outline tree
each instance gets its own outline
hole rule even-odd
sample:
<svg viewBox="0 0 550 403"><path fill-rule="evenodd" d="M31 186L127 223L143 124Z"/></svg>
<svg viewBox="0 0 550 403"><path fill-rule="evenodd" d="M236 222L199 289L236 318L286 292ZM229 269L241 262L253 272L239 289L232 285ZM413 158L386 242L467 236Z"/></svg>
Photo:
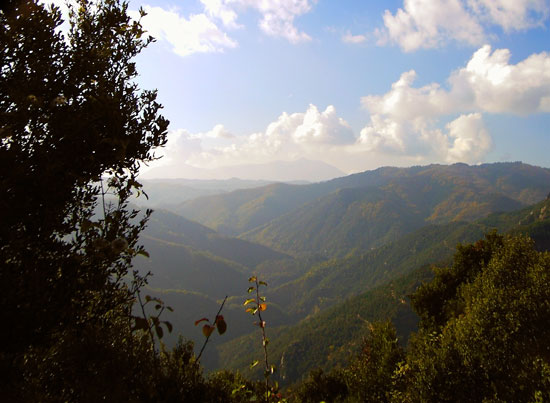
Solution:
<svg viewBox="0 0 550 403"><path fill-rule="evenodd" d="M396 331L390 320L383 322L379 322L369 325L370 330L363 343L363 347L359 356L353 360L347 371L347 380L350 393L354 400L364 402L388 402L390 397L390 393L393 387L392 382L393 373L397 369L398 363L404 359L404 353L403 349L399 344Z"/></svg>
<svg viewBox="0 0 550 403"><path fill-rule="evenodd" d="M394 393L395 401L458 402L522 402L545 401L550 398L550 282L550 253L536 251L532 240L525 237L500 236L492 233L485 240L459 248L452 268L437 271L433 283L422 287L412 298L421 316L421 331L410 342L406 363L401 368L400 374L404 380L404 393ZM431 312L426 309L434 301L442 301L439 305L432 306ZM441 295L448 296L440 300Z"/></svg>
<svg viewBox="0 0 550 403"><path fill-rule="evenodd" d="M137 177L140 165L154 160L153 148L165 145L168 122L160 113L161 106L156 100L156 91L140 91L135 81L137 74L133 58L153 40L145 37L139 21L132 21L127 14L127 3L119 0L105 0L94 3L82 0L70 8L69 32L60 28L62 21L60 9L30 0L12 0L3 4L0 14L0 55L2 62L0 82L0 185L3 195L0 199L0 284L4 285L0 297L4 325L0 335L0 389L34 400L92 400L106 397L91 392L97 385L86 388L126 366L140 366L140 353L151 348L133 337L131 309L136 293L146 280L136 274L132 282L131 260L138 254L146 254L138 243L138 235L145 225L150 212L141 215L128 206L129 195L141 189Z"/></svg>

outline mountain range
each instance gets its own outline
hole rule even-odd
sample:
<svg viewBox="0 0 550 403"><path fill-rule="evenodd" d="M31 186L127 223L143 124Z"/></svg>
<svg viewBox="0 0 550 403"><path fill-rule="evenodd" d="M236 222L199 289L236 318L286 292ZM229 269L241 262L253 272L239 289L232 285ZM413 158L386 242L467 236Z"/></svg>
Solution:
<svg viewBox="0 0 550 403"><path fill-rule="evenodd" d="M527 232L537 239L541 248L550 247L550 204L545 199L550 189L550 170L519 163L500 163L471 166L463 164L402 168L384 168L312 184L259 183L259 187L226 190L222 193L185 200L175 192L167 192L162 204L171 210L155 210L141 239L150 257L135 261L137 269L152 272L147 292L160 297L176 310L165 318L173 322L175 331L165 339L168 344L174 343L178 332L195 341L198 349L204 340L200 328L194 326L195 319L214 316L224 296L228 296L223 312L229 327L226 335L213 337L202 362L208 370L222 367L247 371L248 363L259 354L258 335L252 319L243 308L249 276L256 275L270 284L265 290L268 306L265 316L270 334L272 356L285 364L280 381L289 384L317 366L332 367L345 361L360 339L369 321L388 317L393 319L403 341L414 330L416 319L405 297L431 275L430 265L449 262L458 243L475 241L492 229ZM163 184L170 190L171 181ZM175 187L184 182L173 181Z"/></svg>

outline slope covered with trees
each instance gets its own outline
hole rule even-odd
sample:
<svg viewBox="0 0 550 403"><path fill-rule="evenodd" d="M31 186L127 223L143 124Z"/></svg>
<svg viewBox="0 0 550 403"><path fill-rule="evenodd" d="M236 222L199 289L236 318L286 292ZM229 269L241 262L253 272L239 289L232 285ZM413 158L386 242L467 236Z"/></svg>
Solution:
<svg viewBox="0 0 550 403"><path fill-rule="evenodd" d="M432 278L433 274L430 268L433 264L446 265L450 263L457 244L468 244L481 238L493 228L516 234L527 234L533 238L537 249L544 250L550 242L550 200L546 200L531 207L514 212L497 214L470 224L458 223L426 227L395 242L359 257L354 256L321 264L301 279L276 288L267 293L268 300L285 309L307 318L294 326L271 328L271 354L275 363L283 361L285 369L280 372L280 382L286 383L299 381L312 369L319 367L325 371L345 364L361 345L362 335L368 333L369 323L380 320L393 320L402 343L406 341L411 331L415 330L418 319L412 310L408 296L413 293L421 282ZM246 364L261 352L249 350L255 335L249 335L223 344L219 347L221 364L244 371L252 376L254 372L247 370ZM317 278L315 272L324 271ZM434 301L433 306L437 308L439 303Z"/></svg>
<svg viewBox="0 0 550 403"><path fill-rule="evenodd" d="M461 221L471 221L499 211L512 211L541 200L546 196L550 179L550 170L519 164L496 164L473 167L462 164L447 166L430 166L416 172L413 168L379 186L344 188L322 197L242 235L246 239L295 255L319 253L327 257L342 256L356 249L363 250L383 245L428 224Z"/></svg>
<svg viewBox="0 0 550 403"><path fill-rule="evenodd" d="M508 211L540 201L547 195L550 178L550 170L519 163L501 163L476 166L457 164L449 166L435 165L407 168L395 168L387 167L309 185L293 185L277 184L255 189L239 190L227 194L200 198L182 203L175 212L225 234L236 235L251 231L244 237L282 250L293 242L306 242L294 252L311 252L327 243L322 240L333 230L342 235L354 220L367 220L366 216L375 214L379 208L382 212L377 219L388 218L406 212L417 215L427 223L438 223L456 220L472 220L496 211ZM383 195L388 195L393 202L378 204ZM333 225L319 228L324 220L332 221ZM305 228L305 235L301 238L298 233L301 228ZM349 212L341 211L338 207L350 208ZM340 228L334 226L342 220ZM321 214L331 213L327 218ZM341 193L332 196L337 190ZM395 212L392 206L397 203ZM320 229L325 231L318 235ZM308 211L313 209L317 214Z"/></svg>

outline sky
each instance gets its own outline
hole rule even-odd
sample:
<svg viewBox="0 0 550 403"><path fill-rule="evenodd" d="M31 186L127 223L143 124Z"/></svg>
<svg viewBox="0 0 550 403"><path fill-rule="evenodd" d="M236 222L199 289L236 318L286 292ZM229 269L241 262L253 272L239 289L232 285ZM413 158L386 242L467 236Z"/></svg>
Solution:
<svg viewBox="0 0 550 403"><path fill-rule="evenodd" d="M403 166L463 162L470 164L505 161L519 161L550 168L550 0L145 0L130 0L130 14L137 19L140 6L148 13L140 22L157 40L137 57L140 87L147 89L157 88L165 117L171 120L166 148L156 153L164 157L143 171L145 176L193 177L201 169L220 179L230 166L303 159L326 162L346 174L388 166ZM297 171L295 179L308 179L306 174Z"/></svg>

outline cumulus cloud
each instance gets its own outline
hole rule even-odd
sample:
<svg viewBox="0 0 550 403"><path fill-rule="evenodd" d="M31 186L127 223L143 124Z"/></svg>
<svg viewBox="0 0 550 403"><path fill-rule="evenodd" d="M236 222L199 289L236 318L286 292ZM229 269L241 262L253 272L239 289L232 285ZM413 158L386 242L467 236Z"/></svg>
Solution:
<svg viewBox="0 0 550 403"><path fill-rule="evenodd" d="M347 31L341 38L344 43L357 44L364 43L367 39L368 38L364 35L354 35L349 31Z"/></svg>
<svg viewBox="0 0 550 403"><path fill-rule="evenodd" d="M142 24L149 34L161 41L165 41L171 45L174 52L181 56L186 56L195 53L221 52L227 48L236 48L237 42L230 38L226 33L222 32L207 14L192 14L188 18L179 14L177 10L166 10L160 7L152 7L147 5L143 7L147 14L142 20Z"/></svg>
<svg viewBox="0 0 550 403"><path fill-rule="evenodd" d="M167 146L164 151L165 157L161 164L172 164L176 162L202 168L213 168L243 164L263 163L281 160L291 160L300 158L321 159L321 156L329 156L338 149L355 144L356 139L354 133L347 122L337 115L335 107L330 105L322 112L314 105L309 105L306 111L289 114L284 112L263 131L244 136L235 136L228 132L221 124L217 125L211 130L204 133L191 133L186 130L179 130L170 132Z"/></svg>
<svg viewBox="0 0 550 403"><path fill-rule="evenodd" d="M510 64L510 52L506 49L492 50L490 46L484 46L474 52L467 63L450 74L446 82L415 86L417 75L414 70L404 72L384 94L361 97L361 105L369 114L369 120L356 136L350 126L337 112L331 104L323 110L310 104L304 112L282 113L262 131L243 136L233 134L220 124L205 132L193 133L183 130L171 133L166 151L168 160L201 168L211 168L305 158L324 161L348 172L356 171L390 163L406 165L434 162L481 162L492 148L492 138L484 123L484 114L505 114L526 115L550 112L550 53L545 52L534 54L515 64Z"/></svg>
<svg viewBox="0 0 550 403"><path fill-rule="evenodd" d="M545 52L532 55L516 64L509 64L510 52L506 49L491 50L490 46L484 46L475 52L467 64L450 75L447 88L435 82L418 88L412 86L417 75L413 70L403 73L386 94L362 97L361 104L370 114L370 122L361 130L358 142L365 150L407 155L434 155L446 161L478 162L491 148L491 138L483 123L482 113L501 113L521 115L550 112L550 54ZM458 114L462 114L446 125L444 131L437 128L444 118Z"/></svg>
<svg viewBox="0 0 550 403"><path fill-rule="evenodd" d="M452 39L474 45L478 45L484 42L486 38L482 26L465 9L462 2L458 0L405 0L404 9L399 8L395 15L386 9L383 19L386 29L378 32L380 39L379 43L383 44L389 41L397 43L405 51L411 51L421 48L431 48L440 46Z"/></svg>
<svg viewBox="0 0 550 403"><path fill-rule="evenodd" d="M508 49L499 49L492 51L490 46L486 45L475 52L465 67L459 69L452 73L448 80L449 88L445 89L439 83L432 83L419 88L412 87L417 73L413 70L406 72L393 84L389 92L380 96L366 96L361 99L362 106L372 114L386 115L401 120L413 120L418 117L432 117L464 111L480 111L494 113L504 113L524 115L542 112L549 112L548 105L550 94L550 53L544 52L532 55L516 64L509 64L511 54Z"/></svg>
<svg viewBox="0 0 550 403"><path fill-rule="evenodd" d="M491 47L487 45L476 51L466 66L452 74L449 80L451 87L450 96L463 102L471 103L471 108L494 113L509 113L519 115L526 115L541 112L550 112L549 104L550 96L550 53L546 52L534 54L514 65L509 63L511 55L509 49L498 49L491 53Z"/></svg>
<svg viewBox="0 0 550 403"><path fill-rule="evenodd" d="M480 161L487 151L491 150L492 141L490 136L484 126L480 112L466 115L462 115L445 126L448 132L444 137L448 144L445 150L447 154L445 158L447 162L469 161L474 162Z"/></svg>
<svg viewBox="0 0 550 403"><path fill-rule="evenodd" d="M393 14L389 10L385 11L383 18L384 28L376 31L379 38L379 44L396 43L406 52L414 51L420 48L434 48L442 46L451 41L455 41L472 45L479 45L487 41L488 37L487 28L491 26L497 26L507 32L521 30L543 25L549 15L549 4L548 0L404 0L404 5Z"/></svg>
<svg viewBox="0 0 550 403"><path fill-rule="evenodd" d="M372 115L369 125L362 129L357 143L360 150L371 153L381 152L387 154L414 157L422 161L432 160L450 162L462 162L475 163L480 162L492 146L492 139L484 125L481 113L462 114L447 124L444 131L437 128L429 121L422 117L417 117L415 122L402 121L378 115Z"/></svg>

